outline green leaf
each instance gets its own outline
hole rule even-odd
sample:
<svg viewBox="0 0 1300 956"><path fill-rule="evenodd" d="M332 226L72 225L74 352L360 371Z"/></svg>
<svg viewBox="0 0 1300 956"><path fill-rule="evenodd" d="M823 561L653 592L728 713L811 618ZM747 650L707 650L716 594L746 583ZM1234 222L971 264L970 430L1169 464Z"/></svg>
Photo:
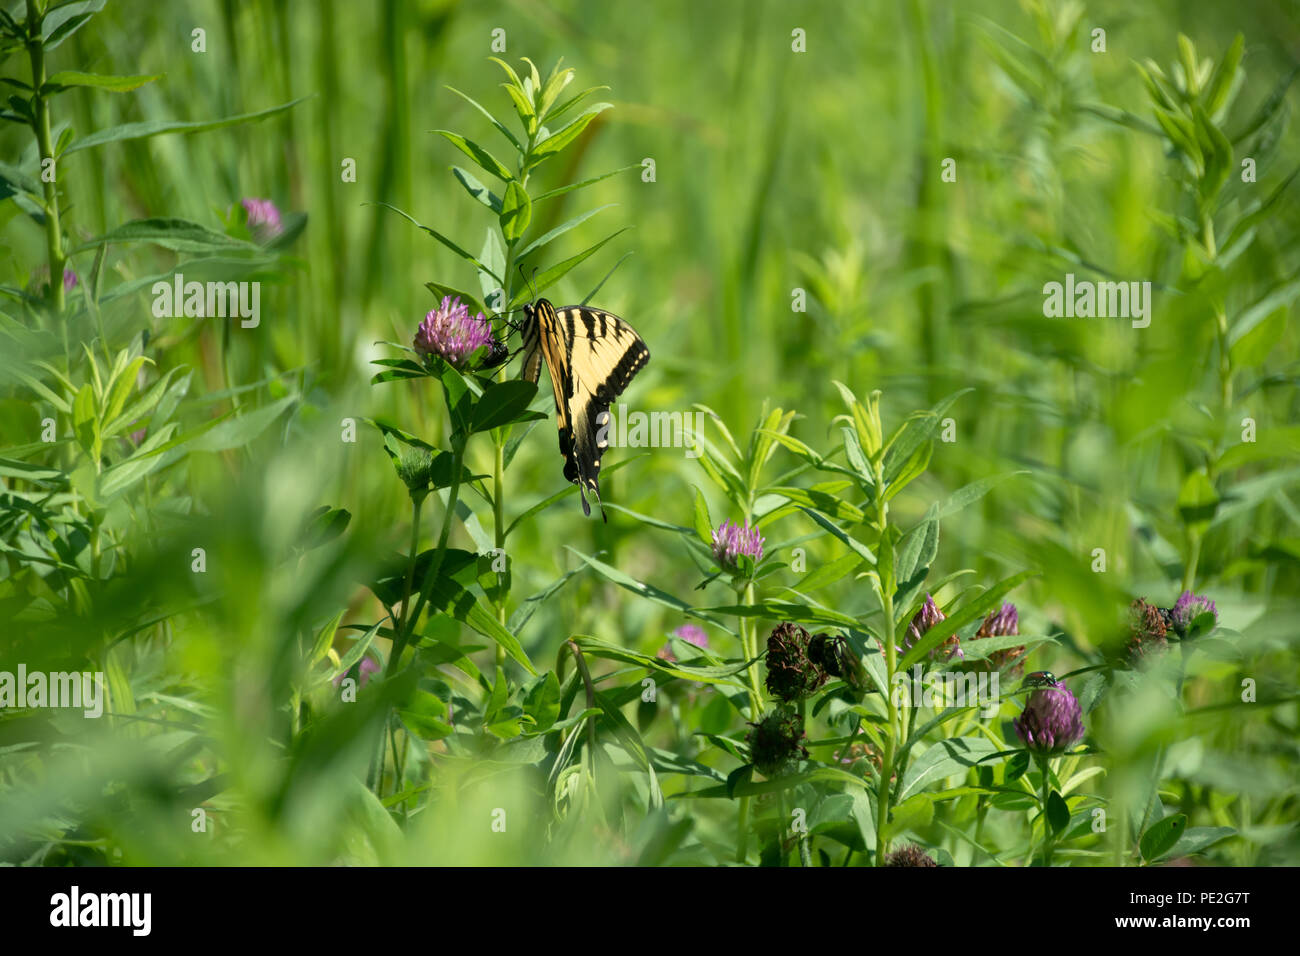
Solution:
<svg viewBox="0 0 1300 956"><path fill-rule="evenodd" d="M526 688L523 699L524 712L533 718L535 724L530 732L545 733L550 729L559 717L561 698L559 683L553 670L533 680Z"/></svg>
<svg viewBox="0 0 1300 956"><path fill-rule="evenodd" d="M1029 474L1028 470L1018 470L980 479L964 486L952 494L939 508L936 516L940 519L963 509L983 497L995 486L1008 478L1018 475Z"/></svg>
<svg viewBox="0 0 1300 956"><path fill-rule="evenodd" d="M533 197L534 204L575 190L584 188L621 173L641 169L641 164L636 163L581 181L561 186Z"/></svg>
<svg viewBox="0 0 1300 956"><path fill-rule="evenodd" d="M92 455L98 439L98 424L96 420L94 389L88 381L78 391L72 406L72 413L74 432L81 447L88 455Z"/></svg>
<svg viewBox="0 0 1300 956"><path fill-rule="evenodd" d="M539 238L533 240L521 251L517 255L517 260L522 260L532 252L540 250L552 241L598 213L617 204L612 203L597 207L581 214L550 230Z"/></svg>
<svg viewBox="0 0 1300 956"><path fill-rule="evenodd" d="M494 615L485 610L474 595L448 576L443 576L432 586L429 602L430 606L444 611L500 645L513 658L534 676L538 673L516 637L500 623Z"/></svg>
<svg viewBox="0 0 1300 956"><path fill-rule="evenodd" d="M1053 833L1059 833L1068 827L1070 820L1070 811L1064 799L1054 788L1049 795L1046 810L1047 820Z"/></svg>
<svg viewBox="0 0 1300 956"><path fill-rule="evenodd" d="M483 147L461 135L447 130L433 130L438 134L447 139L486 172L508 183L513 181L512 175L508 168Z"/></svg>
<svg viewBox="0 0 1300 956"><path fill-rule="evenodd" d="M528 158L528 164L530 168L539 164L562 150L575 140L600 113L613 107L611 103L598 103L589 107L566 125L548 136L535 146Z"/></svg>
<svg viewBox="0 0 1300 956"><path fill-rule="evenodd" d="M906 533L898 547L895 571L897 582L896 606L909 606L914 592L918 591L928 574L930 566L937 555L940 523L937 506L931 505L924 519Z"/></svg>
<svg viewBox="0 0 1300 956"><path fill-rule="evenodd" d="M813 592L829 585L855 571L865 563L862 557L855 552L851 552L831 561L821 564L814 570L808 573L798 584L798 590L805 592Z"/></svg>
<svg viewBox="0 0 1300 956"><path fill-rule="evenodd" d="M266 406L223 421L208 430L188 444L191 451L221 452L247 445L260 435L287 409L299 401L298 396L290 395Z"/></svg>
<svg viewBox="0 0 1300 956"><path fill-rule="evenodd" d="M981 638L963 643L962 648L965 662L972 662L986 659L995 652L1021 646L1028 648L1047 643L1058 643L1057 638L1044 636L1039 637L1022 635L1007 635Z"/></svg>
<svg viewBox="0 0 1300 956"><path fill-rule="evenodd" d="M513 422L526 410L537 392L537 383L518 379L508 379L489 386L475 405L472 418L472 432L481 432Z"/></svg>
<svg viewBox="0 0 1300 956"><path fill-rule="evenodd" d="M731 632L724 622L709 617L706 613L698 611L686 602L653 586L646 584L603 562L566 545L569 550L607 579L638 595L687 615L706 621Z"/></svg>
<svg viewBox="0 0 1300 956"><path fill-rule="evenodd" d="M516 243L526 229L531 219L531 202L525 189L518 181L510 180L503 198L499 220L503 235L508 245Z"/></svg>
<svg viewBox="0 0 1300 956"><path fill-rule="evenodd" d="M934 803L932 798L925 794L916 794L906 800L902 800L893 808L884 831L887 842L895 838L900 834L909 830L916 830L928 825L934 817Z"/></svg>
<svg viewBox="0 0 1300 956"><path fill-rule="evenodd" d="M1168 816L1152 825L1142 836L1139 842L1139 850L1144 860L1151 862L1157 860L1174 847L1186 830L1188 819L1186 815L1181 813Z"/></svg>
<svg viewBox="0 0 1300 956"><path fill-rule="evenodd" d="M985 757L999 749L996 745L985 737L972 735L937 741L908 767L899 786L896 798L900 803L920 791L926 784L966 771L975 766Z"/></svg>
<svg viewBox="0 0 1300 956"><path fill-rule="evenodd" d="M414 225L434 238L462 258L472 263L499 283L503 283L502 277L470 253L437 231L421 223L400 209L386 202L381 201L374 204L387 208L401 216Z"/></svg>
<svg viewBox="0 0 1300 956"><path fill-rule="evenodd" d="M485 205L495 213L500 214L502 210L502 200L481 183L472 173L458 166L451 166L452 175L462 184L471 197Z"/></svg>
<svg viewBox="0 0 1300 956"><path fill-rule="evenodd" d="M114 92L125 92L133 90L161 78L162 74L113 76L72 71L60 71L47 78L46 88L53 92L72 87L89 87Z"/></svg>
<svg viewBox="0 0 1300 956"><path fill-rule="evenodd" d="M887 444L883 465L884 479L887 484L892 483L922 444L928 441L941 423L944 414L956 400L973 389L965 388L943 399L930 410L914 414L896 431Z"/></svg>
<svg viewBox="0 0 1300 956"><path fill-rule="evenodd" d="M641 653L585 635L576 635L573 640L589 656L627 663L670 677L699 683L740 687L746 686L737 676L744 673L746 665L742 663L728 666L710 666L681 663Z"/></svg>
<svg viewBox="0 0 1300 956"><path fill-rule="evenodd" d="M41 22L41 44L47 53L55 48L84 25L96 13L103 9L106 0L77 0L77 2L64 3L49 10Z"/></svg>
<svg viewBox="0 0 1300 956"><path fill-rule="evenodd" d="M876 562L876 557L868 547L841 529L828 518L817 511L806 507L800 507L802 511L814 520L818 524L848 546L860 556L874 566Z"/></svg>
<svg viewBox="0 0 1300 956"><path fill-rule="evenodd" d="M333 643L339 625L347 609L343 609L327 622L318 634L308 661L309 665L313 665L325 659Z"/></svg>
<svg viewBox="0 0 1300 956"><path fill-rule="evenodd" d="M448 86L447 89L459 96L487 118L491 124L515 146L516 150L522 152L524 147L510 130L478 102L456 88Z"/></svg>
<svg viewBox="0 0 1300 956"><path fill-rule="evenodd" d="M969 602L960 610L934 625L903 656L896 669L904 671L921 660L950 636L968 624L982 618L999 603L1002 597L1036 572L1024 571L1003 580Z"/></svg>
<svg viewBox="0 0 1300 956"><path fill-rule="evenodd" d="M1220 498L1211 480L1203 471L1198 470L1188 474L1179 493L1177 502L1180 514L1185 524L1196 527L1206 527L1213 518L1218 506Z"/></svg>
<svg viewBox="0 0 1300 956"><path fill-rule="evenodd" d="M177 218L153 218L130 221L87 241L72 250L73 255L105 245L133 242L150 242L168 249L185 252L237 251L253 253L261 253L260 246L215 231L195 222Z"/></svg>
<svg viewBox="0 0 1300 956"><path fill-rule="evenodd" d="M1244 35L1238 33L1216 69L1203 94L1203 101L1206 112L1212 117L1219 113L1229 102L1230 95L1233 91L1244 49Z"/></svg>
<svg viewBox="0 0 1300 956"><path fill-rule="evenodd" d="M845 628L857 626L857 620L849 615L824 608L813 607L800 603L776 600L770 600L747 605L725 605L698 609L699 614L763 618L826 626Z"/></svg>
<svg viewBox="0 0 1300 956"><path fill-rule="evenodd" d="M582 252L553 266L539 274L530 285L516 293L512 298L508 308L512 310L531 299L534 291L539 295L574 268L593 254L608 242L627 229L621 229Z"/></svg>
<svg viewBox="0 0 1300 956"><path fill-rule="evenodd" d="M1028 751L1019 751L1010 757L1006 764L1004 775L1004 784L1009 784L1021 778L1027 771L1030 765L1030 757Z"/></svg>
<svg viewBox="0 0 1300 956"><path fill-rule="evenodd" d="M383 619L370 627L351 647L342 657L336 675L344 675L357 664L370 646L383 623Z"/></svg>
<svg viewBox="0 0 1300 956"><path fill-rule="evenodd" d="M1214 465L1215 472L1228 471L1256 461L1278 458L1291 459L1300 458L1300 426L1291 425L1287 426L1266 426L1257 433L1255 442L1243 442L1229 447Z"/></svg>
<svg viewBox="0 0 1300 956"><path fill-rule="evenodd" d="M236 115L213 121L181 122L155 120L129 123L101 130L75 141L64 151L65 155L109 143L142 139L164 134L202 132L260 121L288 110L309 98L302 97L262 111Z"/></svg>
<svg viewBox="0 0 1300 956"><path fill-rule="evenodd" d="M1190 856L1199 853L1215 843L1236 835L1237 831L1234 827L1223 826L1219 827L1190 827L1186 829L1176 843L1162 855L1169 857L1178 858Z"/></svg>
<svg viewBox="0 0 1300 956"><path fill-rule="evenodd" d="M694 526L697 536L706 547L713 548L713 527L709 513L707 503L699 489L695 486L694 513Z"/></svg>
<svg viewBox="0 0 1300 956"><path fill-rule="evenodd" d="M447 704L435 694L417 687L397 710L398 717L410 732L423 740L434 741L450 736L454 732L454 728L448 720L449 712Z"/></svg>
<svg viewBox="0 0 1300 956"><path fill-rule="evenodd" d="M865 517L862 510L836 496L830 489L840 489L852 484L848 481L836 481L806 489L795 487L772 487L767 489L767 493L778 495L797 505L807 509L812 509L829 517L834 520L856 524L862 522ZM774 513L770 512L761 519L759 523L766 523ZM781 511L788 512L795 509L782 508Z"/></svg>
<svg viewBox="0 0 1300 956"><path fill-rule="evenodd" d="M309 520L301 538L299 544L305 551L321 547L342 535L351 521L351 513L344 509L331 509L323 505Z"/></svg>

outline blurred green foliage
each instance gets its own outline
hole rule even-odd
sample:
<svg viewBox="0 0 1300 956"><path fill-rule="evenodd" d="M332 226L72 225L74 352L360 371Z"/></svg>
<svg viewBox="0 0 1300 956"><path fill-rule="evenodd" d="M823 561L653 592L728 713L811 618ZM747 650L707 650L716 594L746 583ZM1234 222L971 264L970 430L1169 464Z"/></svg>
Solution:
<svg viewBox="0 0 1300 956"><path fill-rule="evenodd" d="M611 104L532 177L531 194L634 167L531 209L530 238L600 205L618 204L556 240L540 270L631 226L547 293L556 303L592 300L636 326L655 357L623 398L633 410L711 410L743 443L765 427L819 450L841 447L842 381L861 399L879 389L886 424L971 388L951 409L956 440L934 441L923 471L889 506L890 524L911 529L959 489L988 479L989 491L948 516L930 580L942 605L965 599L964 585L1038 571L1014 592L1023 634L1055 637L1031 650L1030 666L1063 675L1099 663L1124 642L1134 596L1168 607L1184 588L1215 598L1221 627L1188 655L1170 653L1146 680L1076 678L1094 754L1063 758L1058 782L1113 815L1105 834L1080 817L1056 862L1129 862L1186 855L1233 865L1298 863L1296 618L1300 588L1300 345L1291 315L1300 287L1297 126L1290 121L1300 15L1293 3L1125 2L661 3L643 15L598 2L95 2L55 7L45 44L55 184L42 181L28 48L0 44L10 121L0 138L0 669L104 671L109 714L98 721L56 710L0 710L0 860L17 863L712 863L734 857L736 801L680 796L722 785L744 759L743 686L725 687L744 655L723 614L708 623L709 657L674 639L677 675L657 655L688 615L646 595L644 584L699 609L737 600L721 580L700 595L697 499L714 520L763 516L769 554L805 547L809 573L842 561L849 547L804 511L719 487L682 449L610 450L601 487L611 521L585 521L571 495L511 531L509 596L490 601L541 675L494 658L482 631L444 613L428 620L415 667L341 702L332 678L385 648L383 587L408 554L412 497L387 464L380 420L440 449L452 439L443 400L431 381L369 387L384 340L408 344L432 300L424 283L475 289L475 269L380 204L391 204L478 256L486 229L511 227L471 201L448 168L467 160L437 129L500 145L491 123L454 88L503 117L512 105L490 56L567 66ZM1024 862L1031 788L998 804L972 792L897 807L892 826L948 862ZM149 288L179 268L187 278L261 281L261 325L154 315ZM1065 277L1152 282L1153 322L1045 318L1042 286ZM547 422L521 441L504 480L508 522L566 488ZM809 793L816 846L870 850L858 798L823 781ZM483 501L468 495L449 542L467 561L496 545ZM871 583L845 571L817 593L822 610L861 619L873 605ZM794 857L773 834L776 801L755 795L753 863ZM258 242L238 202L266 196L287 213L281 238ZM789 443L775 443L764 482L801 466ZM800 575L778 568L763 584L802 603ZM469 474L493 473L493 442L467 448ZM47 185L58 193L60 257L51 256ZM467 592L492 588L470 562L455 571ZM953 764L946 793L983 779ZM79 281L64 296L57 281L63 252ZM642 677L654 672L660 701L639 704ZM1198 833L1161 845L1160 821ZM436 539L436 502L419 536Z"/></svg>

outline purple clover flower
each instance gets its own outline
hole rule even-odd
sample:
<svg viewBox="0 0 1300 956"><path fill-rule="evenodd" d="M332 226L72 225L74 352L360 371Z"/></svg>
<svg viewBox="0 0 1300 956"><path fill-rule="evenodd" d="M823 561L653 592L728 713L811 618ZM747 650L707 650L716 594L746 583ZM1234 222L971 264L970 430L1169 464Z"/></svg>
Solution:
<svg viewBox="0 0 1300 956"><path fill-rule="evenodd" d="M928 630L947 617L938 607L931 596L927 593L926 600L909 624L904 636L904 648L910 650ZM958 635L953 634L939 646L930 651L930 658L935 658L944 647L950 648L944 656L944 660L961 659L965 656L960 648Z"/></svg>
<svg viewBox="0 0 1300 956"><path fill-rule="evenodd" d="M709 648L709 640L703 628L693 623L687 623L682 625L673 632L672 636L702 648Z"/></svg>
<svg viewBox="0 0 1300 956"><path fill-rule="evenodd" d="M1059 754L1081 739L1085 733L1080 704L1071 691L1062 684L1037 688L1031 693L1022 714L1013 721L1015 731L1028 750L1037 755L1044 756Z"/></svg>
<svg viewBox="0 0 1300 956"><path fill-rule="evenodd" d="M458 370L463 368L469 357L478 349L492 342L491 328L481 312L471 317L468 306L457 297L444 297L439 308L429 311L419 326L414 341L414 348L422 355L437 354Z"/></svg>
<svg viewBox="0 0 1300 956"><path fill-rule="evenodd" d="M973 639L1018 635L1018 610L1013 603L1004 603L998 611L992 612L985 618ZM1022 645L991 652L985 660L972 662L976 670L1000 671L1008 667L1008 676L1018 679L1024 672L1023 660L1026 655L1026 647Z"/></svg>
<svg viewBox="0 0 1300 956"><path fill-rule="evenodd" d="M359 686L364 687L372 674L379 672L380 664L368 655L363 657L356 668L359 676ZM338 674L333 680L333 685L337 687L352 670Z"/></svg>
<svg viewBox="0 0 1300 956"><path fill-rule="evenodd" d="M671 635L698 647L708 649L709 641L706 633L700 626L692 623L686 623L677 628ZM674 662L677 660L671 649L671 645L666 645L659 651L657 656L661 659Z"/></svg>
<svg viewBox="0 0 1300 956"><path fill-rule="evenodd" d="M280 212L272 200L266 199L246 198L240 201L246 212L247 225L258 241L265 242L281 234L283 230Z"/></svg>
<svg viewBox="0 0 1300 956"><path fill-rule="evenodd" d="M49 285L49 265L42 264L34 268L28 287L30 291L47 294ZM65 266L63 272L63 287L66 294L79 285L79 280L75 272L70 268Z"/></svg>
<svg viewBox="0 0 1300 956"><path fill-rule="evenodd" d="M1218 620L1217 608L1214 601L1194 594L1189 589L1180 595L1171 611L1172 623L1179 634L1183 635L1188 631L1196 618L1205 613L1213 615L1216 625Z"/></svg>
<svg viewBox="0 0 1300 956"><path fill-rule="evenodd" d="M724 570L732 571L737 570L737 559L742 556L749 556L756 564L762 559L765 540L760 534L757 528L751 528L747 518L743 526L724 521L713 533L713 555Z"/></svg>

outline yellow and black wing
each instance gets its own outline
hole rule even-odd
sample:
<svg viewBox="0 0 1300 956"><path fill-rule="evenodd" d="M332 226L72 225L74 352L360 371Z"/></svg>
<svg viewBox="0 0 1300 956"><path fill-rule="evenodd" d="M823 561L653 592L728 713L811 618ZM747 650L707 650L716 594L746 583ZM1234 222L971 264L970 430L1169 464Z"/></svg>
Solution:
<svg viewBox="0 0 1300 956"><path fill-rule="evenodd" d="M591 491L599 502L598 474L604 449L609 445L601 429L609 423L609 408L639 370L647 364L650 353L643 340L625 321L609 312L584 306L572 306L557 309L543 298L525 309L523 377L537 382L544 357L553 386L561 455L565 458L564 478L579 485L585 515L591 515L585 492Z"/></svg>

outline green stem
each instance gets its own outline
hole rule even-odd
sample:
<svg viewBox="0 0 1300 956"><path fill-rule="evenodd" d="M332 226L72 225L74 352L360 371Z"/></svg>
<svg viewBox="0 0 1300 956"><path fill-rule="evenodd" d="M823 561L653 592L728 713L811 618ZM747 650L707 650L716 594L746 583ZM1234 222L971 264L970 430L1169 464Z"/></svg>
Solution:
<svg viewBox="0 0 1300 956"><path fill-rule="evenodd" d="M746 861L748 849L748 842L749 820L751 809L751 798L743 795L740 799L738 822L738 833L737 837L736 862L742 864Z"/></svg>
<svg viewBox="0 0 1300 956"><path fill-rule="evenodd" d="M1200 532L1194 529L1189 529L1189 555L1186 564L1181 589L1185 591L1193 588L1198 565L1202 541Z"/></svg>
<svg viewBox="0 0 1300 956"><path fill-rule="evenodd" d="M413 628L429 598L442 566L458 501L460 478L463 466L464 450L464 439L457 435L453 440L452 482L437 545L428 570L425 576L416 605L408 620L408 625L395 643L392 657L389 662L388 673L394 673L401 653L405 648L409 633Z"/></svg>
<svg viewBox="0 0 1300 956"><path fill-rule="evenodd" d="M49 302L55 314L62 314L65 304L63 273L66 261L62 246L59 208L56 181L46 181L42 174L46 218L45 227L49 268ZM37 141L43 175L48 160L54 159L48 103L42 91L46 81L44 49L39 34L27 42L32 75L34 120L33 128ZM27 22L30 30L35 30L40 17L35 0L26 0ZM57 179L57 164L54 168Z"/></svg>
<svg viewBox="0 0 1300 956"><path fill-rule="evenodd" d="M1041 757L1038 761L1042 778L1041 791L1041 816L1044 833L1043 858L1043 864L1046 868L1051 866L1053 846L1053 834L1048 813L1048 805L1051 791L1049 761L1047 757Z"/></svg>
<svg viewBox="0 0 1300 956"><path fill-rule="evenodd" d="M415 619L410 613L411 609L410 600L418 554L418 546L421 512L424 493L412 496L413 506L413 512L410 541L408 567L404 585L402 604L402 616L395 631L404 637Z"/></svg>
<svg viewBox="0 0 1300 956"><path fill-rule="evenodd" d="M738 622L741 632L742 650L748 663L747 672L751 709L751 719L756 722L760 720L763 712L762 693L759 681L758 657L759 653L756 629L752 619L740 615ZM747 608L755 603L755 591L753 582L749 580L744 588L742 602Z"/></svg>
<svg viewBox="0 0 1300 956"><path fill-rule="evenodd" d="M894 774L898 732L898 715L893 693L894 681L898 663L892 580L881 580L881 603L884 623L881 638L883 642L887 669L885 693L887 713L887 728L880 780L877 792L877 840L875 866L885 866L887 845L886 832L893 791L891 781ZM890 546L885 540L887 525L888 505L885 499L885 486L883 470L883 455L878 455L875 465L875 482L878 525L882 547Z"/></svg>

